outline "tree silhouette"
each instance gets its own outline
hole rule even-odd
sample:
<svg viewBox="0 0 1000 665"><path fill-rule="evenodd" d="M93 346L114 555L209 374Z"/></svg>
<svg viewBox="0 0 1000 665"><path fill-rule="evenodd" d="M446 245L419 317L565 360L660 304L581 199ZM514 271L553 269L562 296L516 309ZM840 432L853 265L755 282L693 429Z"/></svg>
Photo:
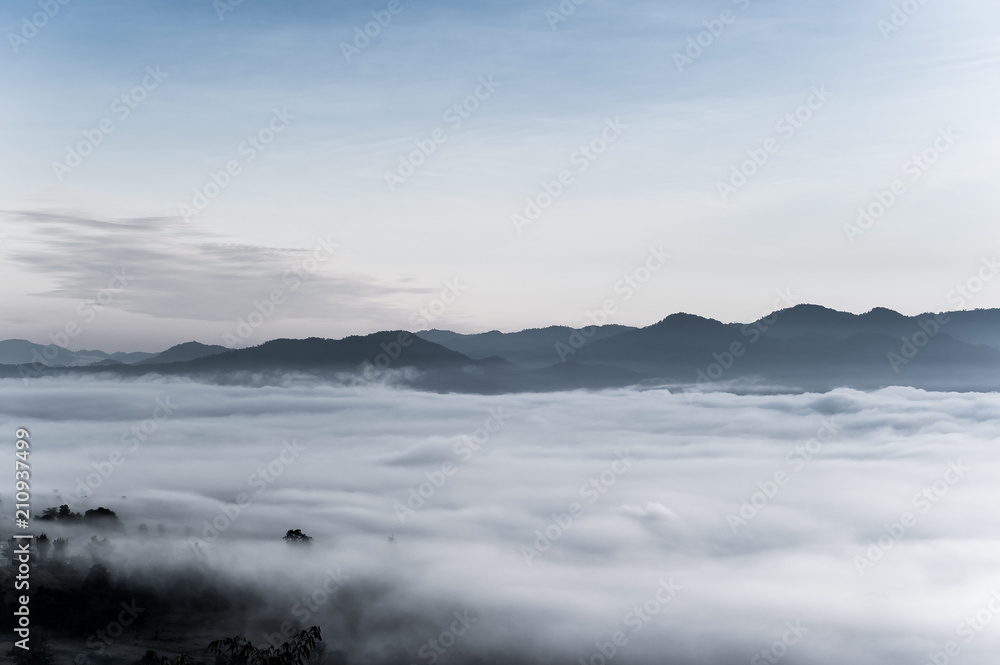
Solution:
<svg viewBox="0 0 1000 665"><path fill-rule="evenodd" d="M101 528L120 530L122 526L118 517L114 511L104 507L99 507L95 509L89 509L84 513L83 518L88 524Z"/></svg>
<svg viewBox="0 0 1000 665"><path fill-rule="evenodd" d="M205 654L228 655L230 664L239 665L304 665L308 662L310 655L322 638L319 626L314 626L299 632L293 639L277 647L256 647L244 637L240 636L214 641L205 650Z"/></svg>
<svg viewBox="0 0 1000 665"><path fill-rule="evenodd" d="M288 530L283 538L288 544L302 544L306 545L311 544L314 539L304 533L299 529L292 530Z"/></svg>
<svg viewBox="0 0 1000 665"><path fill-rule="evenodd" d="M75 522L79 521L84 517L79 513L73 512L67 504L63 504L57 508L53 507L46 508L38 518L40 521L54 521Z"/></svg>
<svg viewBox="0 0 1000 665"><path fill-rule="evenodd" d="M279 646L261 647L254 646L245 636L237 636L214 641L205 649L205 654L216 655L216 662L228 665L306 665L314 651L321 654L324 650L319 626L314 626L300 632L290 640ZM139 662L140 665L190 665L193 661L185 654L179 655L173 660L165 656L159 656L154 650L147 650Z"/></svg>
<svg viewBox="0 0 1000 665"><path fill-rule="evenodd" d="M91 567L83 582L83 588L89 591L110 589L111 584L111 573L103 564L95 563Z"/></svg>

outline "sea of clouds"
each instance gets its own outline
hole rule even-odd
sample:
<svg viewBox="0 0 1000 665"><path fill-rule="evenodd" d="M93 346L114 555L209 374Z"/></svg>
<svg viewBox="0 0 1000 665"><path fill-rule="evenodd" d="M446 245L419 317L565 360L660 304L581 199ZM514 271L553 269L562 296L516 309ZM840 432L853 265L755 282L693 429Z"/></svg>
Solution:
<svg viewBox="0 0 1000 665"><path fill-rule="evenodd" d="M744 395L643 390L497 395L436 394L377 387L358 390L296 380L270 387L227 386L156 378L133 380L60 378L0 382L0 423L12 443L16 427L30 429L34 511L68 502L77 512L103 505L119 513L127 533L110 536L120 568L197 562L222 578L267 590L268 602L242 626L256 643L274 635L283 619L323 626L325 640L355 663L518 662L708 664L720 663L993 665L999 644L1000 522L994 518L1000 494L1000 395L891 388L871 393L843 389L824 394ZM306 553L286 545L280 537L294 527L316 538ZM2 486L2 532L12 532L12 492ZM71 552L83 553L84 533L70 539ZM137 535L138 523L150 526L150 536Z"/></svg>

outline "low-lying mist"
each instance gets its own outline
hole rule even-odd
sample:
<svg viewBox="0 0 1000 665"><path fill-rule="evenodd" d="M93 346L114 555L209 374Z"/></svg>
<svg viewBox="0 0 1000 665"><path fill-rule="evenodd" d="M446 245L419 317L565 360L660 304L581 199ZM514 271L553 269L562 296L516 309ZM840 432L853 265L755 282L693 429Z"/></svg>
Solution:
<svg viewBox="0 0 1000 665"><path fill-rule="evenodd" d="M243 631L258 644L290 627L320 625L333 662L418 664L511 662L708 664L722 663L920 665L939 652L966 665L993 664L1000 641L993 620L1000 581L1000 525L991 515L998 498L1000 394L932 393L909 388L770 395L621 390L484 396L306 384L247 387L150 378L129 381L68 378L0 382L0 418L11 442L18 426L31 430L33 532L69 538L64 558L85 568L96 561L152 599L192 594L202 586L238 600L226 613L192 618L208 641ZM37 520L44 507L66 504L75 512L106 506L118 514L123 528L99 532L83 524ZM13 498L3 491L3 538L13 532ZM315 539L308 545L287 545L281 537L296 528Z"/></svg>

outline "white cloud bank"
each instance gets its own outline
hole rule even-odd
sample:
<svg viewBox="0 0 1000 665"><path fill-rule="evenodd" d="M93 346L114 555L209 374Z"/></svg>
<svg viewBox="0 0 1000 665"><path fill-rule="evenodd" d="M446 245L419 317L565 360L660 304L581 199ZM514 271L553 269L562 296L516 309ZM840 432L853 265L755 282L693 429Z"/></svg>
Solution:
<svg viewBox="0 0 1000 665"><path fill-rule="evenodd" d="M119 556L144 561L191 555L185 529L206 540L204 560L219 571L308 591L320 587L326 571L339 569L349 581L309 617L324 626L327 642L351 653L351 662L469 662L474 657L600 664L616 641L614 663L835 663L919 665L954 641L963 665L993 664L999 643L989 603L1000 582L1000 527L991 516L998 497L1000 394L929 393L906 388L793 395L701 394L690 399L658 390L476 396L305 386L250 388L158 380L44 379L0 382L0 421L12 439L16 426L31 429L36 511L71 498L80 482L96 485L93 497L73 503L76 510L104 505L116 509L133 535L139 522L164 525L171 536L154 544L120 536ZM308 558L292 563L280 536L293 527L317 538ZM440 656L427 642L464 625L455 614L477 618ZM233 508L241 492L249 499L216 538L205 525ZM263 628L254 624L247 633L258 642Z"/></svg>

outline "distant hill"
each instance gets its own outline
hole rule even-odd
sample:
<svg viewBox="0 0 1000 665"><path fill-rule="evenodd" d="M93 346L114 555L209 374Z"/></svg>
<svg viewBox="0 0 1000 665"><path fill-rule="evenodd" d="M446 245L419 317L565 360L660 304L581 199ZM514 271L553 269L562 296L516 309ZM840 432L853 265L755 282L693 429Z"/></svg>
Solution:
<svg viewBox="0 0 1000 665"><path fill-rule="evenodd" d="M280 381L287 372L311 374L325 380L356 385L385 380L425 390L488 393L604 388L631 385L713 386L736 390L765 386L786 389L826 390L843 385L867 390L896 384L941 390L1000 390L1000 309L907 316L881 307L859 315L813 305L798 305L749 323L727 323L687 313L675 313L647 327L605 326L579 329L557 326L507 333L495 331L469 335L437 329L414 334L396 330L339 339L279 339L236 351L190 341L133 364L122 364L109 354L80 366L81 357L66 350L50 349L49 354L66 365L61 368L30 364L42 347L20 340L0 341L1 377L74 373L109 373L125 376L148 374L180 375L227 382Z"/></svg>
<svg viewBox="0 0 1000 665"><path fill-rule="evenodd" d="M24 364L36 362L51 365L67 365L74 364L75 357L69 350L53 345L48 354L42 354L45 349L44 345L35 344L29 341L21 339L10 339L0 341L0 363L9 365Z"/></svg>
<svg viewBox="0 0 1000 665"><path fill-rule="evenodd" d="M227 347L219 345L207 345L196 342L189 342L176 345L160 353L134 363L141 365L170 363L175 362L185 362L229 351Z"/></svg>
<svg viewBox="0 0 1000 665"><path fill-rule="evenodd" d="M85 366L89 367L105 367L122 365L126 364L112 358L101 360Z"/></svg>
<svg viewBox="0 0 1000 665"><path fill-rule="evenodd" d="M606 325L580 329L563 326L553 326L508 333L495 331L473 334L463 334L437 329L418 332L419 337L459 352L475 359L481 359L496 356L518 365L537 368L549 366L562 361L566 355L560 356L560 344L570 346L576 338L593 341L610 337L635 328L619 325Z"/></svg>
<svg viewBox="0 0 1000 665"><path fill-rule="evenodd" d="M98 351L86 351L74 352L60 346L52 344L38 344L21 339L0 340L0 364L15 364L40 363L51 366L82 366L111 358L108 354Z"/></svg>
<svg viewBox="0 0 1000 665"><path fill-rule="evenodd" d="M123 363L137 362L153 356L155 354L140 352L125 353L121 352L111 354L95 350L83 350L74 352L54 344L38 344L22 339L9 339L0 341L0 364L11 365L38 363L50 366L61 366L66 367L85 366L111 359Z"/></svg>
<svg viewBox="0 0 1000 665"><path fill-rule="evenodd" d="M376 369L397 368L411 366L437 366L470 362L468 357L422 339L406 331L386 331L364 336L350 336L340 340L313 338L299 340L279 339L268 341L258 346L235 350L224 349L227 353L208 356L185 363L183 369L211 370L209 371L278 368L284 369L337 368L351 369L361 367L367 361Z"/></svg>
<svg viewBox="0 0 1000 665"><path fill-rule="evenodd" d="M751 324L728 324L688 314L674 314L655 324L586 345L571 359L584 364L616 365L678 382L730 381L749 378L819 389L843 385L868 388L896 384L929 386L995 386L1000 387L1000 318L986 310L978 317L927 314L910 318L884 308L858 315L812 305L801 305L776 312ZM909 359L904 352L904 337L911 341L905 352L915 352Z"/></svg>
<svg viewBox="0 0 1000 665"><path fill-rule="evenodd" d="M110 355L110 358L126 364L130 364L142 361L154 356L157 354L144 352L115 352Z"/></svg>

